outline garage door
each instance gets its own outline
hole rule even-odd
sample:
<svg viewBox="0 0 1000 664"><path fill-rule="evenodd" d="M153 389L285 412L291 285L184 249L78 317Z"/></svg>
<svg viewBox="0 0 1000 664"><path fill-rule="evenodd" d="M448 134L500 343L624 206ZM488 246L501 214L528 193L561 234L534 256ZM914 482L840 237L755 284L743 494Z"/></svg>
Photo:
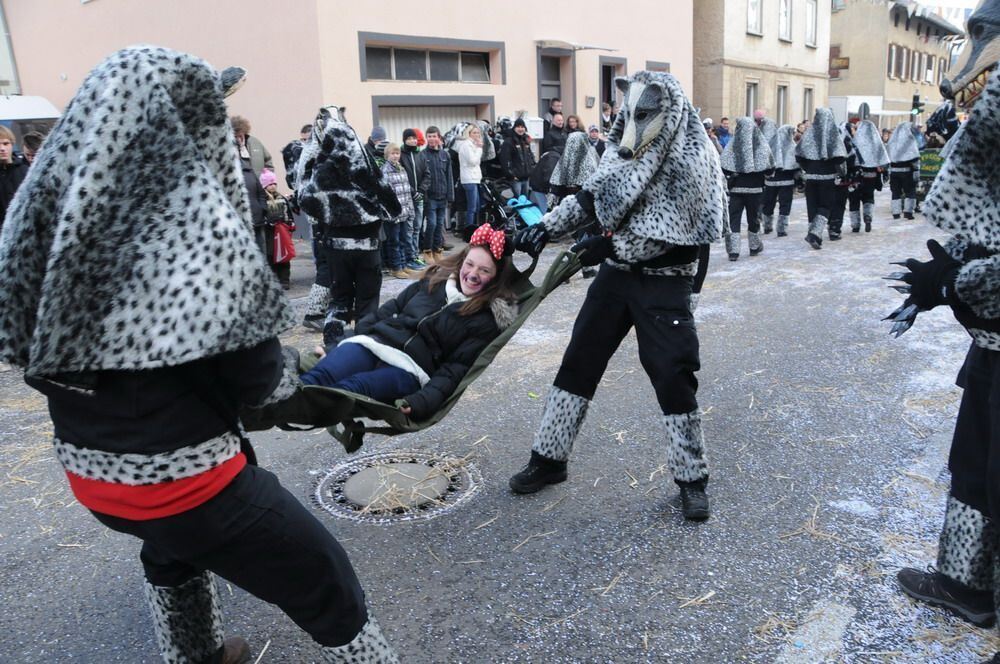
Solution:
<svg viewBox="0 0 1000 664"><path fill-rule="evenodd" d="M402 143L402 132L407 128L420 128L423 132L429 126L436 126L444 133L458 122L473 120L477 118L476 106L396 106L392 107L379 107L379 124L386 130L389 141Z"/></svg>

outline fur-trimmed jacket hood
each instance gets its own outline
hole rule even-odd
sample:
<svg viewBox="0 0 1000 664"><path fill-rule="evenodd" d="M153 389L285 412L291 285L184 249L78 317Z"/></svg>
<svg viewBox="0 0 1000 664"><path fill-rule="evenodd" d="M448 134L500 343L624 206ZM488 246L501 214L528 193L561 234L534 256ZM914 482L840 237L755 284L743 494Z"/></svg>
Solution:
<svg viewBox="0 0 1000 664"><path fill-rule="evenodd" d="M9 209L0 244L0 359L25 369L30 377L85 371L149 369L177 365L262 343L294 323L286 298L256 244L250 225L250 211L218 72L201 59L164 48L141 46L119 50L90 73L50 134Z"/></svg>
<svg viewBox="0 0 1000 664"><path fill-rule="evenodd" d="M719 154L711 142L695 110L675 77L661 72L637 71L627 78L616 79L616 85L625 93L625 100L608 137L608 144L597 171L584 185L584 189L593 194L596 217L602 227L618 234L626 232L639 239L688 246L707 244L718 239L728 218L728 205L725 181L719 163ZM653 136L634 157L626 158L619 153L624 136L646 139L648 134ZM643 109L641 120L636 114L636 108L650 103L650 109Z"/></svg>
<svg viewBox="0 0 1000 664"><path fill-rule="evenodd" d="M903 122L894 129L886 146L886 148L889 158L892 163L910 162L920 157L919 147L914 134L914 125L910 122Z"/></svg>
<svg viewBox="0 0 1000 664"><path fill-rule="evenodd" d="M793 125L788 124L780 126L770 141L770 146L775 162L775 168L781 170L797 170L799 167L796 157L796 151L797 145L794 138L796 129Z"/></svg>
<svg viewBox="0 0 1000 664"><path fill-rule="evenodd" d="M736 127L732 138L723 151L720 158L722 170L729 172L742 174L766 172L774 169L774 159L770 148L763 134L751 117L742 117L737 120Z"/></svg>
<svg viewBox="0 0 1000 664"><path fill-rule="evenodd" d="M597 170L600 161L595 148L591 144L587 135L581 132L572 132L567 138L565 147L550 178L550 183L554 186L582 186Z"/></svg>
<svg viewBox="0 0 1000 664"><path fill-rule="evenodd" d="M862 120L857 126L853 139L858 161L857 165L864 168L874 168L887 166L890 161L884 144L881 139L879 130L870 120Z"/></svg>
<svg viewBox="0 0 1000 664"><path fill-rule="evenodd" d="M798 144L796 152L797 157L814 161L822 161L848 157L841 133L836 124L833 114L829 108L816 108L813 123L802 136Z"/></svg>

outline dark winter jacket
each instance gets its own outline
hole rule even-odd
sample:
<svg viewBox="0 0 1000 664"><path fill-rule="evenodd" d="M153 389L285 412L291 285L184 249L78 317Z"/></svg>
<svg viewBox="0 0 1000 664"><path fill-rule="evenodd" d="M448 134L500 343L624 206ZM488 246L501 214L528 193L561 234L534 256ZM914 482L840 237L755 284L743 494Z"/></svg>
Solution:
<svg viewBox="0 0 1000 664"><path fill-rule="evenodd" d="M450 202L454 202L454 178L452 168L452 160L447 149L433 149L429 148L424 152L425 162L425 172L420 183L420 190L429 200L446 200Z"/></svg>
<svg viewBox="0 0 1000 664"><path fill-rule="evenodd" d="M286 173L286 185L293 190L296 188L294 178L295 166L302 152L303 144L301 140L296 139L285 146L281 152Z"/></svg>
<svg viewBox="0 0 1000 664"><path fill-rule="evenodd" d="M551 126L544 136L541 146L541 155L551 151L555 151L561 154L565 146L568 134L564 129L559 129Z"/></svg>
<svg viewBox="0 0 1000 664"><path fill-rule="evenodd" d="M426 158L424 152L419 150L415 147L411 147L404 144L401 148L401 163L407 175L411 191L416 195L421 191L421 185L425 175L426 169Z"/></svg>
<svg viewBox="0 0 1000 664"><path fill-rule="evenodd" d="M382 165L382 173L384 182L391 187L399 202L401 213L392 220L393 224L413 219L415 212L413 197L413 191L410 187L408 179L401 164L395 164L388 160Z"/></svg>
<svg viewBox="0 0 1000 664"><path fill-rule="evenodd" d="M544 193L548 193L551 187L550 180L552 173L559 162L561 156L560 152L550 151L542 154L529 179L529 185L532 191Z"/></svg>
<svg viewBox="0 0 1000 664"><path fill-rule="evenodd" d="M15 156L13 160L10 164L0 164L0 228L2 228L7 209L17 190L29 170L29 164L22 158Z"/></svg>
<svg viewBox="0 0 1000 664"><path fill-rule="evenodd" d="M499 154L501 165L506 176L515 180L524 180L530 177L535 164L535 159L530 147L530 141L527 135L518 136L515 132L503 142Z"/></svg>
<svg viewBox="0 0 1000 664"><path fill-rule="evenodd" d="M418 392L405 397L415 420L426 419L453 393L480 353L514 318L513 307L502 300L495 300L493 306L467 316L460 315L461 302L447 304L446 284L439 284L433 291L428 291L428 281L422 280L410 285L395 298L382 305L377 312L361 319L355 326L356 333L371 336L381 343L406 352L431 378Z"/></svg>
<svg viewBox="0 0 1000 664"><path fill-rule="evenodd" d="M724 170L728 183L728 189L730 193L741 194L758 194L763 192L765 176L765 172L747 173L734 173Z"/></svg>
<svg viewBox="0 0 1000 664"><path fill-rule="evenodd" d="M267 200L266 193L260 183L257 175L252 168L245 160L241 160L242 167L242 171L249 196L253 227L257 227L265 225L265 211Z"/></svg>
<svg viewBox="0 0 1000 664"><path fill-rule="evenodd" d="M845 158L841 157L823 160L811 160L797 155L796 158L803 171L805 180L834 180L846 173Z"/></svg>
<svg viewBox="0 0 1000 664"><path fill-rule="evenodd" d="M606 142L599 138L595 140L590 139L591 144L595 149L599 157L603 156L606 146Z"/></svg>

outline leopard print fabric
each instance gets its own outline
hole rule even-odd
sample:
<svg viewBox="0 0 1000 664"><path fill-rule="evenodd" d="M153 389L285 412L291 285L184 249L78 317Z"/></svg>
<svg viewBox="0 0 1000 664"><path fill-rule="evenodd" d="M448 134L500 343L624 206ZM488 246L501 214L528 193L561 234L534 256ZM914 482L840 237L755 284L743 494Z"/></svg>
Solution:
<svg viewBox="0 0 1000 664"><path fill-rule="evenodd" d="M700 412L696 410L685 414L663 414L663 420L666 432L667 464L676 482L694 482L707 480L709 475L707 458L705 454Z"/></svg>
<svg viewBox="0 0 1000 664"><path fill-rule="evenodd" d="M258 344L295 324L284 293L257 246L251 229L248 199L217 71L199 58L163 48L144 46L124 49L110 56L90 73L49 136L9 208L0 239L0 360L26 369L30 376L98 370L135 370L172 366Z"/></svg>
<svg viewBox="0 0 1000 664"><path fill-rule="evenodd" d="M767 140L751 118L747 117L740 117L737 121L734 133L720 157L721 166L724 171L735 173L757 173L771 170L775 168L775 161L770 147ZM745 193L734 190L735 193Z"/></svg>
<svg viewBox="0 0 1000 664"><path fill-rule="evenodd" d="M586 416L589 400L554 386L550 390L546 400L541 421L532 446L533 451L549 459L560 461L568 460L575 440Z"/></svg>
<svg viewBox="0 0 1000 664"><path fill-rule="evenodd" d="M157 642L163 661L167 664L194 664L211 660L223 645L222 615L214 582L208 571L176 587L155 586L147 582L145 586L145 595L152 614Z"/></svg>
<svg viewBox="0 0 1000 664"><path fill-rule="evenodd" d="M997 554L996 546L997 536L996 529L991 520L977 510L949 495L947 503L944 524L940 537L937 564L938 570L950 578L976 590L989 590L993 588L993 572L994 558Z"/></svg>
<svg viewBox="0 0 1000 664"><path fill-rule="evenodd" d="M369 615L369 619L355 638L349 643L343 646L327 647L322 650L323 661L327 664L399 664L399 659L385 638L378 623L373 616Z"/></svg>

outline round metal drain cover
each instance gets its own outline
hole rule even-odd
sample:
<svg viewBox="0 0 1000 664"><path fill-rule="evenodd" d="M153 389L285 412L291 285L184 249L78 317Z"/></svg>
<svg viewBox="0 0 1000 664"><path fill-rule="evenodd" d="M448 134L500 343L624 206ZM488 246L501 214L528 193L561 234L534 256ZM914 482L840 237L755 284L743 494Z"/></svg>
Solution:
<svg viewBox="0 0 1000 664"><path fill-rule="evenodd" d="M319 506L334 516L361 522L381 524L427 520L453 510L473 497L481 489L482 479L477 468L466 459L437 456L426 452L399 451L366 455L336 466L324 475L317 484L314 497Z"/></svg>

